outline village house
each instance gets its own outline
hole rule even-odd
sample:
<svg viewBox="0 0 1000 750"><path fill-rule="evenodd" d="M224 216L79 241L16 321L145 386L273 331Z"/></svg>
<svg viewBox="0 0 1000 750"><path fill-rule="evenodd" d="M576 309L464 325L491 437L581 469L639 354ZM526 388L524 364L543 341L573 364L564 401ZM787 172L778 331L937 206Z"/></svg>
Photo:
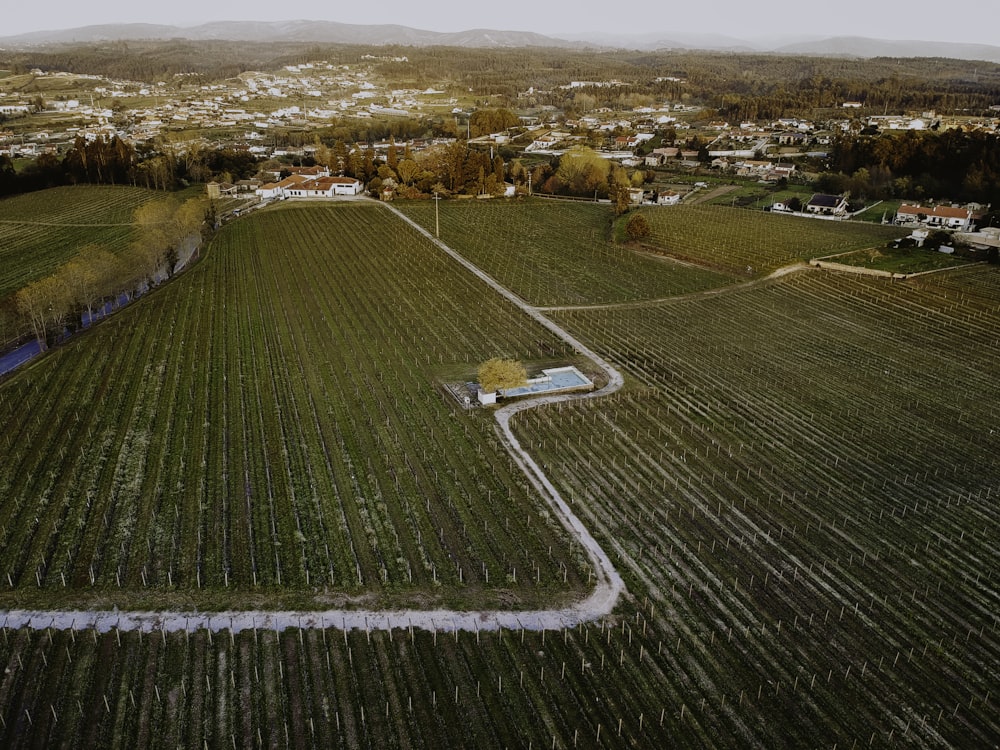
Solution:
<svg viewBox="0 0 1000 750"><path fill-rule="evenodd" d="M309 181L308 177L300 175L291 175L277 182L267 183L263 185L255 191L259 197L266 200L286 197L286 191Z"/></svg>
<svg viewBox="0 0 1000 750"><path fill-rule="evenodd" d="M930 228L941 228L965 232L972 228L975 216L971 209L948 206L941 206L927 207L916 205L904 204L898 208L895 218L895 224L921 224Z"/></svg>
<svg viewBox="0 0 1000 750"><path fill-rule="evenodd" d="M351 196L360 194L362 186L360 181L353 178L343 177L322 176L315 179L292 186L285 191L287 197L293 198L297 197L310 198L330 198L340 195L347 195Z"/></svg>
<svg viewBox="0 0 1000 750"><path fill-rule="evenodd" d="M847 212L847 197L838 195L814 194L807 203L805 207L805 212L818 215L831 216L844 216Z"/></svg>
<svg viewBox="0 0 1000 750"><path fill-rule="evenodd" d="M785 131L777 134L775 137L779 145L786 145L790 146L801 145L805 142L805 136L802 132Z"/></svg>
<svg viewBox="0 0 1000 750"><path fill-rule="evenodd" d="M261 180L251 179L246 180L240 180L235 183L236 188L238 193L254 193L262 184Z"/></svg>
<svg viewBox="0 0 1000 750"><path fill-rule="evenodd" d="M682 150L680 153L681 162L683 166L698 166L699 164L698 158L699 152L695 150Z"/></svg>
<svg viewBox="0 0 1000 750"><path fill-rule="evenodd" d="M737 165L737 175L746 177L749 176L760 177L767 173L772 168L772 162L761 160L745 160Z"/></svg>
<svg viewBox="0 0 1000 750"><path fill-rule="evenodd" d="M306 167L294 167L296 166L287 167L286 170L292 175L297 175L316 178L321 177L329 177L331 173L328 167L317 165L316 166Z"/></svg>

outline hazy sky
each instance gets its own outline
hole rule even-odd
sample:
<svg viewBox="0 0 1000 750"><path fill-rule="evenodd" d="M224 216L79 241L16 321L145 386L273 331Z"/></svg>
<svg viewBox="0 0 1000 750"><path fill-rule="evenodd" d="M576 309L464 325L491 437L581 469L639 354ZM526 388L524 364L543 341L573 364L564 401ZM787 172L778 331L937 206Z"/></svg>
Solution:
<svg viewBox="0 0 1000 750"><path fill-rule="evenodd" d="M633 0L624 3L590 0L532 0L415 2L411 0L348 2L344 0L296 0L287 3L270 0L165 0L146 2L131 0L103 0L94 4L75 0L54 0L39 4L20 0L9 3L0 15L0 36L50 29L62 29L101 23L136 22L188 25L221 20L268 20L313 19L365 24L393 23L425 29L447 31L483 28L526 30L549 34L598 31L648 34L656 31L668 39L671 32L722 34L742 38L796 35L820 37L846 35L891 39L1000 43L994 0L908 0L905 4L883 0L841 0L831 3L753 3L746 0L706 0L676 4L661 0Z"/></svg>

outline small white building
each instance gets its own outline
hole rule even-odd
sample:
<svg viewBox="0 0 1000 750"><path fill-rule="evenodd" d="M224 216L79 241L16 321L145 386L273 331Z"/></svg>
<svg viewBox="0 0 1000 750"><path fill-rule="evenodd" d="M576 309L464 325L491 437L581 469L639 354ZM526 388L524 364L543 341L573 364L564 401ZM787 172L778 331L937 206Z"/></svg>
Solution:
<svg viewBox="0 0 1000 750"><path fill-rule="evenodd" d="M362 193L363 187L362 182L354 178L344 177L333 177L328 179L332 182L334 195L358 195Z"/></svg>

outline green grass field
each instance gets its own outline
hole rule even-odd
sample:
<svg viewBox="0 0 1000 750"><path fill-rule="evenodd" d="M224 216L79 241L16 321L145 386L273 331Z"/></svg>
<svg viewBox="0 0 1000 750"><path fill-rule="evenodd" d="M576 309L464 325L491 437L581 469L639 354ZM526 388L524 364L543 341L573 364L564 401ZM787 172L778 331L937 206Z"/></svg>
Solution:
<svg viewBox="0 0 1000 750"><path fill-rule="evenodd" d="M899 200L884 200L874 204L861 213L858 214L853 218L858 221L865 221L879 223L884 219L891 221L895 215L903 201Z"/></svg>
<svg viewBox="0 0 1000 750"><path fill-rule="evenodd" d="M900 283L812 269L707 295L548 313L625 372L629 385L615 396L543 406L516 415L519 438L609 553L629 587L614 613L590 624L550 631L444 632L307 629L177 633L7 628L0 631L0 746L129 747L614 748L991 747L1000 735L996 666L1000 662L999 513L1000 401L994 381L1000 332L1000 268L978 264ZM452 601L519 606L580 595L587 577L498 444L488 413L458 410L436 386L497 351L539 362L572 354L381 207L301 204L263 212L226 226L198 267L0 386L0 582L0 602L45 605L177 604L204 607ZM776 267L792 259L740 224L749 242L715 243L711 262L735 268L749 257ZM674 226L674 240L698 248L698 231L729 237L737 220L725 209L709 208ZM577 237L586 214L532 209L515 226L554 237ZM501 253L463 240L513 280L554 273L523 254ZM575 283L580 297L655 291L654 281L604 287L593 263ZM453 214L482 233L513 209L471 201ZM540 580L494 581L515 563L541 566ZM847 237L807 238L815 248ZM487 585L479 560L496 572Z"/></svg>
<svg viewBox="0 0 1000 750"><path fill-rule="evenodd" d="M832 262L898 273L916 273L967 265L970 261L965 259L927 249L917 248L900 248L896 249L884 247L853 251L849 253L835 256L827 259Z"/></svg>

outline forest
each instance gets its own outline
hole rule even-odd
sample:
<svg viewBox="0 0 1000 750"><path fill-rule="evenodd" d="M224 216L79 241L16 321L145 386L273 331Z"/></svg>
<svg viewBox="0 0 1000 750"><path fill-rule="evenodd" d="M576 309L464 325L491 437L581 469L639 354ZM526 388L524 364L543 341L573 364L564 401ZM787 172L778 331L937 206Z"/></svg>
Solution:
<svg viewBox="0 0 1000 750"><path fill-rule="evenodd" d="M958 127L941 133L907 131L836 139L830 155L830 173L822 176L816 186L824 192L841 193L849 190L856 196L878 199L901 197L920 199L947 198L951 200L1000 204L1000 136L979 131L965 133Z"/></svg>

